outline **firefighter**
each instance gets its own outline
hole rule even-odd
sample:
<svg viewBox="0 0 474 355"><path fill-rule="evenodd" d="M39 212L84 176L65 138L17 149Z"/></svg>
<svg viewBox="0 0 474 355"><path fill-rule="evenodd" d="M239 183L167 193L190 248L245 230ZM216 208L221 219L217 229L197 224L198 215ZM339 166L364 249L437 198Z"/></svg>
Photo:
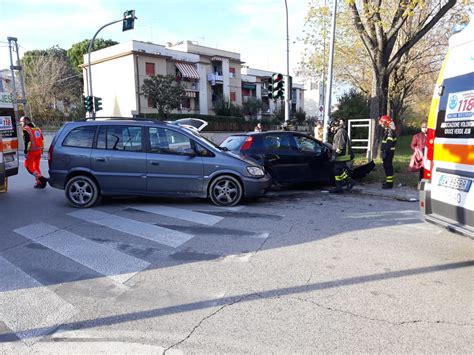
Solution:
<svg viewBox="0 0 474 355"><path fill-rule="evenodd" d="M33 187L43 189L47 186L48 179L43 176L40 169L40 162L44 147L43 135L40 129L35 126L27 116L23 116L20 120L21 125L23 129L23 136L25 148L24 147L25 161L24 163L25 167L29 173L35 176L36 183Z"/></svg>
<svg viewBox="0 0 474 355"><path fill-rule="evenodd" d="M385 115L380 117L379 121L379 125L384 128L381 148L381 152L385 174L386 176L385 181L382 185L382 189L389 189L393 188L393 160L395 149L397 139L395 129L395 124L389 116Z"/></svg>
<svg viewBox="0 0 474 355"><path fill-rule="evenodd" d="M341 119L335 121L331 127L331 132L334 133L333 144L333 150L335 155L334 172L336 187L329 191L332 193L342 193L344 186L349 191L354 187L354 183L350 176L350 171L349 167L353 158L353 155L350 141L346 130L344 121Z"/></svg>

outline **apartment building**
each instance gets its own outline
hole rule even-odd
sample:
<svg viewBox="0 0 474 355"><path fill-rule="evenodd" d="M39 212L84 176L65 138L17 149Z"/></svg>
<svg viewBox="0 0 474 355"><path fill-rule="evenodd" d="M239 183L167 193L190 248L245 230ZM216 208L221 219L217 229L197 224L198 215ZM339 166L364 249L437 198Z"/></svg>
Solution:
<svg viewBox="0 0 474 355"><path fill-rule="evenodd" d="M279 107L268 97L268 81L273 73L249 68L242 68L243 63L238 53L203 46L191 41L182 41L175 43L169 43L165 46L141 41L132 41L119 44L91 53L92 95L101 97L103 110L99 112L98 116L140 116L158 112L140 91L145 78L158 74L165 75L171 74L186 89L186 97L182 99L180 113L198 114L214 114L213 107L217 100L224 99L240 106L251 97L262 100L267 106L262 115L270 115ZM303 86L294 84L295 97L293 109L303 108ZM87 78L88 65L83 65L84 78ZM84 58L84 63L88 63L87 54ZM85 86L85 96L89 94Z"/></svg>

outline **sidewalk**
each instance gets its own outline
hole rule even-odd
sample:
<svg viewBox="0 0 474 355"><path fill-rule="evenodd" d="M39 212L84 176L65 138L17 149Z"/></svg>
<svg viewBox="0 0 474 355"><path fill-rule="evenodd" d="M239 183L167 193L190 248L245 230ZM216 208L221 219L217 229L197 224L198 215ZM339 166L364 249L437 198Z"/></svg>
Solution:
<svg viewBox="0 0 474 355"><path fill-rule="evenodd" d="M352 193L356 193L364 195L376 196L386 198L409 202L418 202L419 197L419 193L417 189L411 187L405 186L401 186L397 185L390 189L381 189L381 183L369 183L367 184L358 184L353 188Z"/></svg>

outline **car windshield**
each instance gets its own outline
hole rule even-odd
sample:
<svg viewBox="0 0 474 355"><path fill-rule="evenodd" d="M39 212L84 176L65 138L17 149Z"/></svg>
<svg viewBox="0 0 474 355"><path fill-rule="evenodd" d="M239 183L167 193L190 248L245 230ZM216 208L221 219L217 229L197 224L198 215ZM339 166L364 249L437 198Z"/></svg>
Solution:
<svg viewBox="0 0 474 355"><path fill-rule="evenodd" d="M248 137L244 135L234 135L236 136L231 136L224 140L224 141L220 146L224 148L226 148L231 151L235 151L240 149L240 148L246 139Z"/></svg>
<svg viewBox="0 0 474 355"><path fill-rule="evenodd" d="M215 148L222 150L222 148L220 147L212 141L207 138L199 133L199 132L189 129L188 132L192 133L193 135L194 136L200 140L203 141L208 144Z"/></svg>

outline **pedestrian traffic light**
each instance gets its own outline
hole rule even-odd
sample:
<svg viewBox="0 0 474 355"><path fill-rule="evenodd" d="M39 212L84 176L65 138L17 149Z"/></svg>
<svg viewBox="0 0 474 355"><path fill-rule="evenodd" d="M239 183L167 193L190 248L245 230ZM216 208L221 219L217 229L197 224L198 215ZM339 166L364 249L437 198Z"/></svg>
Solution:
<svg viewBox="0 0 474 355"><path fill-rule="evenodd" d="M123 31L125 31L130 30L134 28L134 20L136 19L135 14L135 10L129 10L124 12L123 23Z"/></svg>
<svg viewBox="0 0 474 355"><path fill-rule="evenodd" d="M94 107L93 106L93 97L91 96L86 96L84 99L84 105L86 112L93 112Z"/></svg>
<svg viewBox="0 0 474 355"><path fill-rule="evenodd" d="M102 98L100 97L94 97L94 111L96 112L102 110Z"/></svg>
<svg viewBox="0 0 474 355"><path fill-rule="evenodd" d="M276 74L273 74L271 79L272 81L272 99L277 100L278 98L283 99L284 97L284 84L283 75L279 73L274 73Z"/></svg>

